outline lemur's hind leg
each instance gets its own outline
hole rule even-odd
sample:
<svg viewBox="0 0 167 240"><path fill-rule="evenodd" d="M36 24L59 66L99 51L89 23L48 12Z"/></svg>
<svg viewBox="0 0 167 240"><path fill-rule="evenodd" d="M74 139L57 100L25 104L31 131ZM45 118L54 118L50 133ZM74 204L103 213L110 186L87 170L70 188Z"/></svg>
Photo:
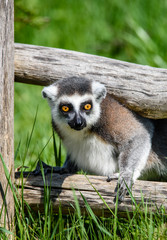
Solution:
<svg viewBox="0 0 167 240"><path fill-rule="evenodd" d="M61 167L57 166L55 167L48 165L42 161L37 163L36 169L31 173L35 175L35 176L43 174L41 172L41 167L43 168L45 176L48 173L56 173L60 174L71 173L76 173L78 170L77 166L70 160L70 156L67 156L66 160L63 166Z"/></svg>

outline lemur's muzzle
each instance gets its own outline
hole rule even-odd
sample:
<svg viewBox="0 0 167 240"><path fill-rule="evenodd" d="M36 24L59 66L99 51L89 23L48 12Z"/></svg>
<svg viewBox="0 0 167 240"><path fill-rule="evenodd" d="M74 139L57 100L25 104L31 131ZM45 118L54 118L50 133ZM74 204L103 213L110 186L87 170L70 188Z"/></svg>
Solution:
<svg viewBox="0 0 167 240"><path fill-rule="evenodd" d="M73 129L77 130L77 131L81 130L86 127L86 122L85 118L84 118L79 114L76 113L74 117L68 121L69 126Z"/></svg>

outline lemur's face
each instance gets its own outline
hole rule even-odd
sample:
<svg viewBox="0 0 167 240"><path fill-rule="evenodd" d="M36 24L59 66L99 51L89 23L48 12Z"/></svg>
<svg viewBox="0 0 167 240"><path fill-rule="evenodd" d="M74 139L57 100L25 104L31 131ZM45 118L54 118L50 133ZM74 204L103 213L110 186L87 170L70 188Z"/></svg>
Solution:
<svg viewBox="0 0 167 240"><path fill-rule="evenodd" d="M80 131L87 128L91 128L98 120L100 116L100 104L102 100L106 95L106 91L105 87L101 84L97 82L91 82L91 91L84 92L84 85L82 88L82 93L76 91L72 94L69 87L69 95L67 88L64 91L59 87L64 84L63 80L55 84L44 88L42 92L44 98L47 98L50 106L52 114L52 118L55 124L59 126L63 130L70 128L77 131ZM75 91L74 83L72 85ZM62 81L62 85L61 84ZM83 85L83 81L82 84Z"/></svg>
<svg viewBox="0 0 167 240"><path fill-rule="evenodd" d="M71 128L78 131L83 129L83 128L87 127L87 123L89 125L93 114L94 116L94 111L93 100L91 96L87 95L81 96L76 94L72 96L63 96L60 100L58 107L58 112L59 118L63 120L64 119Z"/></svg>

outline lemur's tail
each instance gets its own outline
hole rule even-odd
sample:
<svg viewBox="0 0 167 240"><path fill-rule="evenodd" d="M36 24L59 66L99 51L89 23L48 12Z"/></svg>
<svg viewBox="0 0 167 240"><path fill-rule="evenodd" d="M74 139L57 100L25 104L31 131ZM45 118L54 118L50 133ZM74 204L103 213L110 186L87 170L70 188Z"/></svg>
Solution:
<svg viewBox="0 0 167 240"><path fill-rule="evenodd" d="M152 121L155 127L154 132L154 134L152 140L152 149L149 156L146 166L143 172L143 179L152 180L158 180L156 181L163 180L167 181L167 119L161 119L157 120L154 120Z"/></svg>
<svg viewBox="0 0 167 240"><path fill-rule="evenodd" d="M153 137L152 142L152 150L159 156L162 161L167 165L167 119L161 119L157 120L153 120L155 128Z"/></svg>

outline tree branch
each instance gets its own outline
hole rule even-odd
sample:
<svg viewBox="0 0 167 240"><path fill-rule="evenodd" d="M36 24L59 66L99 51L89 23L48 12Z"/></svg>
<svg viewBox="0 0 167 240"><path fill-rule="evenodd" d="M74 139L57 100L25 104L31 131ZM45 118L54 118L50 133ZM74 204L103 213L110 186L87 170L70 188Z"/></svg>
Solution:
<svg viewBox="0 0 167 240"><path fill-rule="evenodd" d="M15 44L15 81L20 82L41 85L48 85L60 79L73 76L80 76L85 77L99 81L103 83L107 86L108 92L114 96L118 100L124 104L129 108L148 118L167 118L167 70L120 61L78 52L37 46L21 44Z"/></svg>
<svg viewBox="0 0 167 240"><path fill-rule="evenodd" d="M70 209L70 211L74 211L75 202L73 189L75 189L75 195L77 196L82 212L86 212L85 204L81 194L85 197L88 203L96 215L101 216L104 214L106 216L111 216L111 212L109 208L114 212L115 206L113 202L114 198L114 190L116 185L117 179L113 175L113 179L110 183L106 181L106 177L89 175L87 176L76 174L72 175L62 174L64 175L54 174L51 176L49 173L45 178L47 185L51 186L50 197L53 205L53 209L56 214L59 210L60 203L61 205L63 214L68 214ZM167 210L167 182L159 182L141 181L137 180L133 186L132 193L135 199L136 203L140 205L142 202L147 203L148 209L155 211L163 205ZM44 182L42 176L34 176L30 175L29 177L24 179L24 200L36 211L39 209L44 212ZM124 202L119 205L118 208L119 212L125 213L127 210L131 212L134 210L134 203L132 203L131 197L127 196ZM16 184L20 189L20 194L22 193L21 180L19 177L20 173L16 173ZM143 207L144 206L140 206L142 210ZM98 192L101 195L99 197ZM105 200L106 204L103 204ZM102 197L104 200L103 202Z"/></svg>

